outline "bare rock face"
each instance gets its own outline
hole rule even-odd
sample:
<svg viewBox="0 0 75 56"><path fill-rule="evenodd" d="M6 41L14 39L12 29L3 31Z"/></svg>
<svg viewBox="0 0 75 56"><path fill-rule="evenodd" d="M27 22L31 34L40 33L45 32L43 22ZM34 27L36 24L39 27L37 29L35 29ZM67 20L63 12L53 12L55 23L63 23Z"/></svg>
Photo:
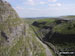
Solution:
<svg viewBox="0 0 75 56"><path fill-rule="evenodd" d="M9 44L12 44L14 39L19 38L22 34L22 36L25 35L25 31L24 33L25 27L23 21L21 20L16 12L8 2L3 0L0 0L0 37L1 41L3 38L4 40L9 42Z"/></svg>
<svg viewBox="0 0 75 56"><path fill-rule="evenodd" d="M18 16L14 9L13 9L9 3L3 0L0 0L0 21L4 21L9 18L11 19L14 18L18 18Z"/></svg>
<svg viewBox="0 0 75 56"><path fill-rule="evenodd" d="M28 25L23 23L25 22L21 19L19 17L16 12L9 3L3 0L0 0L0 56L46 56L45 53L45 49L37 39L35 37L37 36L33 33L35 32L32 32L28 26L25 25Z"/></svg>
<svg viewBox="0 0 75 56"><path fill-rule="evenodd" d="M19 44L20 47L21 45L22 44L18 42L21 42L22 41L25 36L25 26L23 20L21 20L16 12L8 2L3 0L0 0L0 56L12 56L10 55L14 56L12 52L12 50L14 50L13 52L15 53L14 51L16 51L16 52L18 51L13 49L15 48L17 49ZM19 47L19 49L20 49L20 48ZM21 40L21 41L20 41L20 40Z"/></svg>

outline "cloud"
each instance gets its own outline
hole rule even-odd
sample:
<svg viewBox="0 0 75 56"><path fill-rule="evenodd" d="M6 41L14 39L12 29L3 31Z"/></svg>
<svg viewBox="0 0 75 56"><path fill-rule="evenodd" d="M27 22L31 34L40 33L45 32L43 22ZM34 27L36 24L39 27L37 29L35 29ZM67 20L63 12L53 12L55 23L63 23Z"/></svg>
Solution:
<svg viewBox="0 0 75 56"><path fill-rule="evenodd" d="M61 3L57 3L57 6L62 6L62 4Z"/></svg>
<svg viewBox="0 0 75 56"><path fill-rule="evenodd" d="M49 7L59 7L63 5L61 3L57 3L55 4L48 4Z"/></svg>
<svg viewBox="0 0 75 56"><path fill-rule="evenodd" d="M19 6L15 6L17 7L13 7L18 11L22 11L20 12L27 10L32 10L30 11L34 10L32 11L36 10L36 11L41 9L37 8L33 8L35 7L30 8L26 8Z"/></svg>
<svg viewBox="0 0 75 56"><path fill-rule="evenodd" d="M58 0L48 0L48 2L56 2Z"/></svg>
<svg viewBox="0 0 75 56"><path fill-rule="evenodd" d="M25 9L25 8L18 6L17 6L14 8L18 11L21 11Z"/></svg>
<svg viewBox="0 0 75 56"><path fill-rule="evenodd" d="M46 4L46 2L41 1L40 4Z"/></svg>
<svg viewBox="0 0 75 56"><path fill-rule="evenodd" d="M9 0L4 0L7 1Z"/></svg>
<svg viewBox="0 0 75 56"><path fill-rule="evenodd" d="M42 9L37 8L29 8L29 10L32 10L35 11L33 10L38 11Z"/></svg>
<svg viewBox="0 0 75 56"><path fill-rule="evenodd" d="M27 4L31 5L35 5L35 1L33 0L28 0L27 3Z"/></svg>

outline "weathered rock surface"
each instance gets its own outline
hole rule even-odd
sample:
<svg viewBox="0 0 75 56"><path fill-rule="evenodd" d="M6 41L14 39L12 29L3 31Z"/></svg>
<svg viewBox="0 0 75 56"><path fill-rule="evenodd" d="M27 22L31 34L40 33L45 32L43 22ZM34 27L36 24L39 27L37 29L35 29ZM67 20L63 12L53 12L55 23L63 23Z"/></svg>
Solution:
<svg viewBox="0 0 75 56"><path fill-rule="evenodd" d="M12 52L10 50L14 48L12 48L15 44L16 46L17 41L19 41L21 37L25 36L25 25L23 21L21 20L16 12L9 3L3 0L0 0L0 56L8 56L8 53ZM15 46L15 48L16 48L16 47Z"/></svg>
<svg viewBox="0 0 75 56"><path fill-rule="evenodd" d="M33 30L29 28L31 27L27 28L29 26L25 26L27 25L23 23L25 22L21 19L19 17L16 12L9 3L3 0L0 0L0 56L46 56L45 52L46 54L45 49L41 43L35 38L37 36L34 34L35 33L31 31Z"/></svg>
<svg viewBox="0 0 75 56"><path fill-rule="evenodd" d="M6 38L6 40L10 41L16 37L18 37L22 35L26 35L24 33L24 29L25 27L22 21L19 17L16 12L9 3L3 0L0 0L0 26L1 36L5 38ZM2 36L3 35L5 36Z"/></svg>

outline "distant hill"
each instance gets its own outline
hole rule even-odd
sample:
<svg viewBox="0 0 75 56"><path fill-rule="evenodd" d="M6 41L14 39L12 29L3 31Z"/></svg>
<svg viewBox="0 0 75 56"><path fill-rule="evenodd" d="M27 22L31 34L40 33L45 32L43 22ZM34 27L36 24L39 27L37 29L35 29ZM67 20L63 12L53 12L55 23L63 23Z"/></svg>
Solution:
<svg viewBox="0 0 75 56"><path fill-rule="evenodd" d="M68 20L75 20L75 15L70 15L68 16L62 16L58 18L60 18Z"/></svg>
<svg viewBox="0 0 75 56"><path fill-rule="evenodd" d="M31 17L27 18L24 19L41 19L50 18L52 17Z"/></svg>
<svg viewBox="0 0 75 56"><path fill-rule="evenodd" d="M75 47L75 16L62 16L64 17L60 17L56 18L58 17L54 18L40 19L39 18L36 22L35 20L32 25L34 26L34 30L36 27L37 32L36 30L37 34L38 36L39 34L39 37L42 41L47 42L48 42L48 44L52 43L58 51L59 53L58 54L61 52L74 52L75 48L74 45ZM49 46L50 46L50 45L49 44ZM64 56L64 55L63 54L63 56Z"/></svg>

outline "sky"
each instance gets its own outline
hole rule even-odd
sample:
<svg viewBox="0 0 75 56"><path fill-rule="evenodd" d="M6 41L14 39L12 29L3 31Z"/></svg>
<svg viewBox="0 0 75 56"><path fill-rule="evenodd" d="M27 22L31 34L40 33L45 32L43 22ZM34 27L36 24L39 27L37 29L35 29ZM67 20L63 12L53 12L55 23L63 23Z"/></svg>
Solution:
<svg viewBox="0 0 75 56"><path fill-rule="evenodd" d="M7 0L17 12L18 13L20 17L55 17L60 16L71 15L75 15L75 0Z"/></svg>

